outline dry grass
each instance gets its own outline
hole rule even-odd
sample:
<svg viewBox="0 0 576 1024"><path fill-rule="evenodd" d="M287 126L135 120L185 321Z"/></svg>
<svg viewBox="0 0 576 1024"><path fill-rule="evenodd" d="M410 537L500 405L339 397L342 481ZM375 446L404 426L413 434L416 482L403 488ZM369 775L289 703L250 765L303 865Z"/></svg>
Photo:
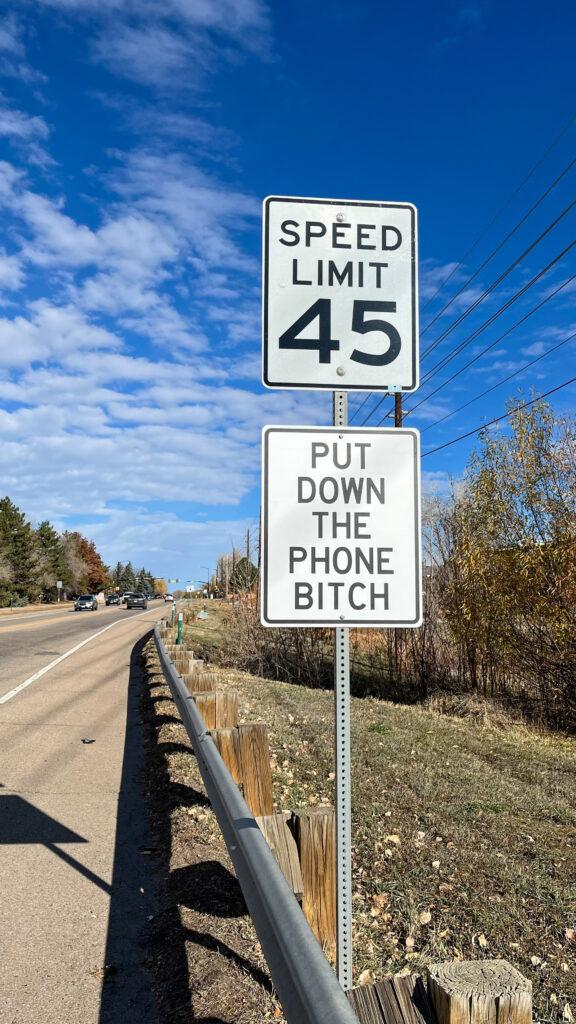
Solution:
<svg viewBox="0 0 576 1024"><path fill-rule="evenodd" d="M502 715L479 708L414 708L365 698L352 700L355 947L355 974L369 968L378 976L405 970L417 970L436 959L506 957L533 981L538 1018L545 1021L570 1020L576 1013L575 947L576 873L575 741L535 731ZM280 809L333 801L332 693L234 672L234 686L240 690L243 719L268 723L273 756L275 796ZM190 643L216 660L220 631L217 608L207 621L189 627Z"/></svg>

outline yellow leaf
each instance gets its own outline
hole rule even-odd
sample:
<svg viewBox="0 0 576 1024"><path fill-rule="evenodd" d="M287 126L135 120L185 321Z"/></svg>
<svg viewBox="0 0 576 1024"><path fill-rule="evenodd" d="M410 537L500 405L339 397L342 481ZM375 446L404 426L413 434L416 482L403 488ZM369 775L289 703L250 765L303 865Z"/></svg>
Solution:
<svg viewBox="0 0 576 1024"><path fill-rule="evenodd" d="M367 969L362 971L357 980L357 984L360 986L364 986L372 984L375 982L375 975L373 971Z"/></svg>
<svg viewBox="0 0 576 1024"><path fill-rule="evenodd" d="M478 943L481 948L487 948L489 944L487 939L484 933L480 933L478 936Z"/></svg>
<svg viewBox="0 0 576 1024"><path fill-rule="evenodd" d="M424 911L419 914L418 920L421 925L426 925L430 923L432 916L429 911Z"/></svg>

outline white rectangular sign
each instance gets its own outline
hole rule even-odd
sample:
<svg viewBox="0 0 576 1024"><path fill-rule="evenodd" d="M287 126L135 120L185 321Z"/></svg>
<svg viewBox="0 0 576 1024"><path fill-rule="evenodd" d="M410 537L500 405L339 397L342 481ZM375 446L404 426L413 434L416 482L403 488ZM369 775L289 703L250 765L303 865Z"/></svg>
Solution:
<svg viewBox="0 0 576 1024"><path fill-rule="evenodd" d="M413 391L418 387L417 210L412 204L315 199L272 196L264 201L263 246L263 382L267 387L358 390Z"/></svg>
<svg viewBox="0 0 576 1024"><path fill-rule="evenodd" d="M263 472L262 623L267 626L418 626L421 622L419 436L416 430L270 426L263 429Z"/></svg>

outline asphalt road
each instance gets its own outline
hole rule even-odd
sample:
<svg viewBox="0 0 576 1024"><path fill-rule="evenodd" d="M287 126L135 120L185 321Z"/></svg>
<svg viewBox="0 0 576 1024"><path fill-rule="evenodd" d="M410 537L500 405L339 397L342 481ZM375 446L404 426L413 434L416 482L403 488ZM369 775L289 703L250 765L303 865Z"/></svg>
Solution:
<svg viewBox="0 0 576 1024"><path fill-rule="evenodd" d="M16 614L0 618L0 701L2 695L86 638L115 621L123 622L142 613L139 609L126 610L125 606L117 607L101 607L97 612L64 610ZM153 602L149 608L163 609L162 602Z"/></svg>
<svg viewBox="0 0 576 1024"><path fill-rule="evenodd" d="M0 959L0 1020L5 1024L118 1024L134 1018L141 1024L158 1024L150 982L144 964L143 934L153 907L153 869L142 785L143 741L138 710L141 683L140 652L144 638L165 608L155 601L146 613L115 608L79 613L60 611L0 618ZM80 644L79 649L29 683L30 678Z"/></svg>

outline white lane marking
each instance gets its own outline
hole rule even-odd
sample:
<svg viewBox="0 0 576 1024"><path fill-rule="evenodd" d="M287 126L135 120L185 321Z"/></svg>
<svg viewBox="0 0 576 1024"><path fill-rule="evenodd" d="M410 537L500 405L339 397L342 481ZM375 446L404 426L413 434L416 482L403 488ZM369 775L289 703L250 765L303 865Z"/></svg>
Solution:
<svg viewBox="0 0 576 1024"><path fill-rule="evenodd" d="M125 622L132 621L145 615L149 615L149 610L127 619L123 618L115 621L88 637L29 677L12 690L0 697L0 705L6 703L15 696L60 663L75 653L91 641L121 622Z"/></svg>

